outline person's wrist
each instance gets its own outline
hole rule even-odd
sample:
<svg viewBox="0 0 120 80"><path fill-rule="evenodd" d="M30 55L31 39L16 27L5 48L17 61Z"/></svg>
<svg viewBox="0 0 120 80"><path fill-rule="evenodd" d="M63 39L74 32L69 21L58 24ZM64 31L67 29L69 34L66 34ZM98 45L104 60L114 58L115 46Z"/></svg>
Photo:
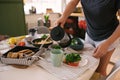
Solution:
<svg viewBox="0 0 120 80"><path fill-rule="evenodd" d="M63 18L65 21L68 17L66 15L62 15L61 18Z"/></svg>
<svg viewBox="0 0 120 80"><path fill-rule="evenodd" d="M105 43L105 44L108 48L111 44L111 41L110 40L106 40Z"/></svg>

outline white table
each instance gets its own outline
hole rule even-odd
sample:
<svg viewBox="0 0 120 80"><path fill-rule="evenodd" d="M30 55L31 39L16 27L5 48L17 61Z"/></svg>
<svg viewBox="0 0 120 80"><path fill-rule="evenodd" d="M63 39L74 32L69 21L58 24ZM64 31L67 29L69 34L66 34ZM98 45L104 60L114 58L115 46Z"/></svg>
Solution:
<svg viewBox="0 0 120 80"><path fill-rule="evenodd" d="M0 80L61 80L59 79L53 75L49 73L45 70L44 69L34 65L30 66L30 67L26 69L22 69L12 68L9 70L4 71L0 72ZM96 66L95 66L90 69L92 70L88 70L82 75L77 79L73 79L76 80L89 80L96 68Z"/></svg>
<svg viewBox="0 0 120 80"><path fill-rule="evenodd" d="M41 67L34 64L33 65L25 69L21 69L13 67L9 66L11 65L7 66L4 66L0 65L0 80L61 80L61 79L50 73L46 70ZM90 67L92 68L87 69L84 73L77 78L73 80L89 80L95 71L99 63L99 59L98 59L95 64ZM85 49L89 48L89 50L84 52L84 54L92 56L93 47L92 49L90 46L91 45L85 45Z"/></svg>

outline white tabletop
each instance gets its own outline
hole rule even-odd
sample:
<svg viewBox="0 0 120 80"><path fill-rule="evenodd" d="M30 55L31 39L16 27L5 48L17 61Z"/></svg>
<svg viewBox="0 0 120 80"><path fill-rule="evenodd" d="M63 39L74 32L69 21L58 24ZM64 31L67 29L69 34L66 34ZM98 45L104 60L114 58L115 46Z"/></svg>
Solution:
<svg viewBox="0 0 120 80"><path fill-rule="evenodd" d="M1 71L0 74L0 80L61 80L59 79L53 75L47 72L47 71L40 67L33 65L25 69L20 69L12 67L8 67L8 70ZM96 68L96 66L95 66L90 69L92 70L87 70L84 74L79 77L79 78L73 80L89 80Z"/></svg>
<svg viewBox="0 0 120 80"><path fill-rule="evenodd" d="M0 63L0 80L62 80L56 76L52 74L44 68L34 64L28 67L29 68L22 69L14 67L10 65L5 65ZM91 68L89 68L84 72L76 78L73 80L89 80L91 76L92 76L96 69L99 63L99 59L96 59L96 61L92 66L91 64ZM83 51L83 54L88 55L92 57L92 53L93 49L90 45L85 45L85 47Z"/></svg>

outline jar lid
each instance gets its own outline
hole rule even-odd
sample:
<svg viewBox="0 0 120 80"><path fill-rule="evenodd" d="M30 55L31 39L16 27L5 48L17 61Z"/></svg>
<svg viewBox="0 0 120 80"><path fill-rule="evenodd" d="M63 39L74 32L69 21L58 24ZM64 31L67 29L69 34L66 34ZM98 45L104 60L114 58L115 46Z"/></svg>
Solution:
<svg viewBox="0 0 120 80"><path fill-rule="evenodd" d="M57 41L61 40L64 36L65 32L63 28L62 27L58 25L59 26L57 26L51 30L50 34L52 39L56 41Z"/></svg>

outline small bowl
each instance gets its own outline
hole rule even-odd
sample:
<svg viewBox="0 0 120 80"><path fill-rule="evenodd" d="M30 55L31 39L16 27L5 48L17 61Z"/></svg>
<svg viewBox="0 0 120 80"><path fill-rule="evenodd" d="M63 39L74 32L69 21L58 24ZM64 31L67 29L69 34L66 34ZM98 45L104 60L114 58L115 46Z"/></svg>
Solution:
<svg viewBox="0 0 120 80"><path fill-rule="evenodd" d="M44 45L43 46L43 47L48 48L48 46L52 44L54 42L50 39L48 39L45 43L44 42L44 41L46 39L41 38L37 38L32 40L32 45L36 47L40 47L40 46L44 43Z"/></svg>
<svg viewBox="0 0 120 80"><path fill-rule="evenodd" d="M30 45L33 38L31 37L26 37L25 39Z"/></svg>
<svg viewBox="0 0 120 80"><path fill-rule="evenodd" d="M70 45L70 49L71 48L75 50L82 50L84 46L85 45L81 45L77 44L78 45Z"/></svg>
<svg viewBox="0 0 120 80"><path fill-rule="evenodd" d="M84 44L83 43L79 38L75 38L77 42L77 44L71 45L69 47L75 50L82 50L84 48Z"/></svg>

